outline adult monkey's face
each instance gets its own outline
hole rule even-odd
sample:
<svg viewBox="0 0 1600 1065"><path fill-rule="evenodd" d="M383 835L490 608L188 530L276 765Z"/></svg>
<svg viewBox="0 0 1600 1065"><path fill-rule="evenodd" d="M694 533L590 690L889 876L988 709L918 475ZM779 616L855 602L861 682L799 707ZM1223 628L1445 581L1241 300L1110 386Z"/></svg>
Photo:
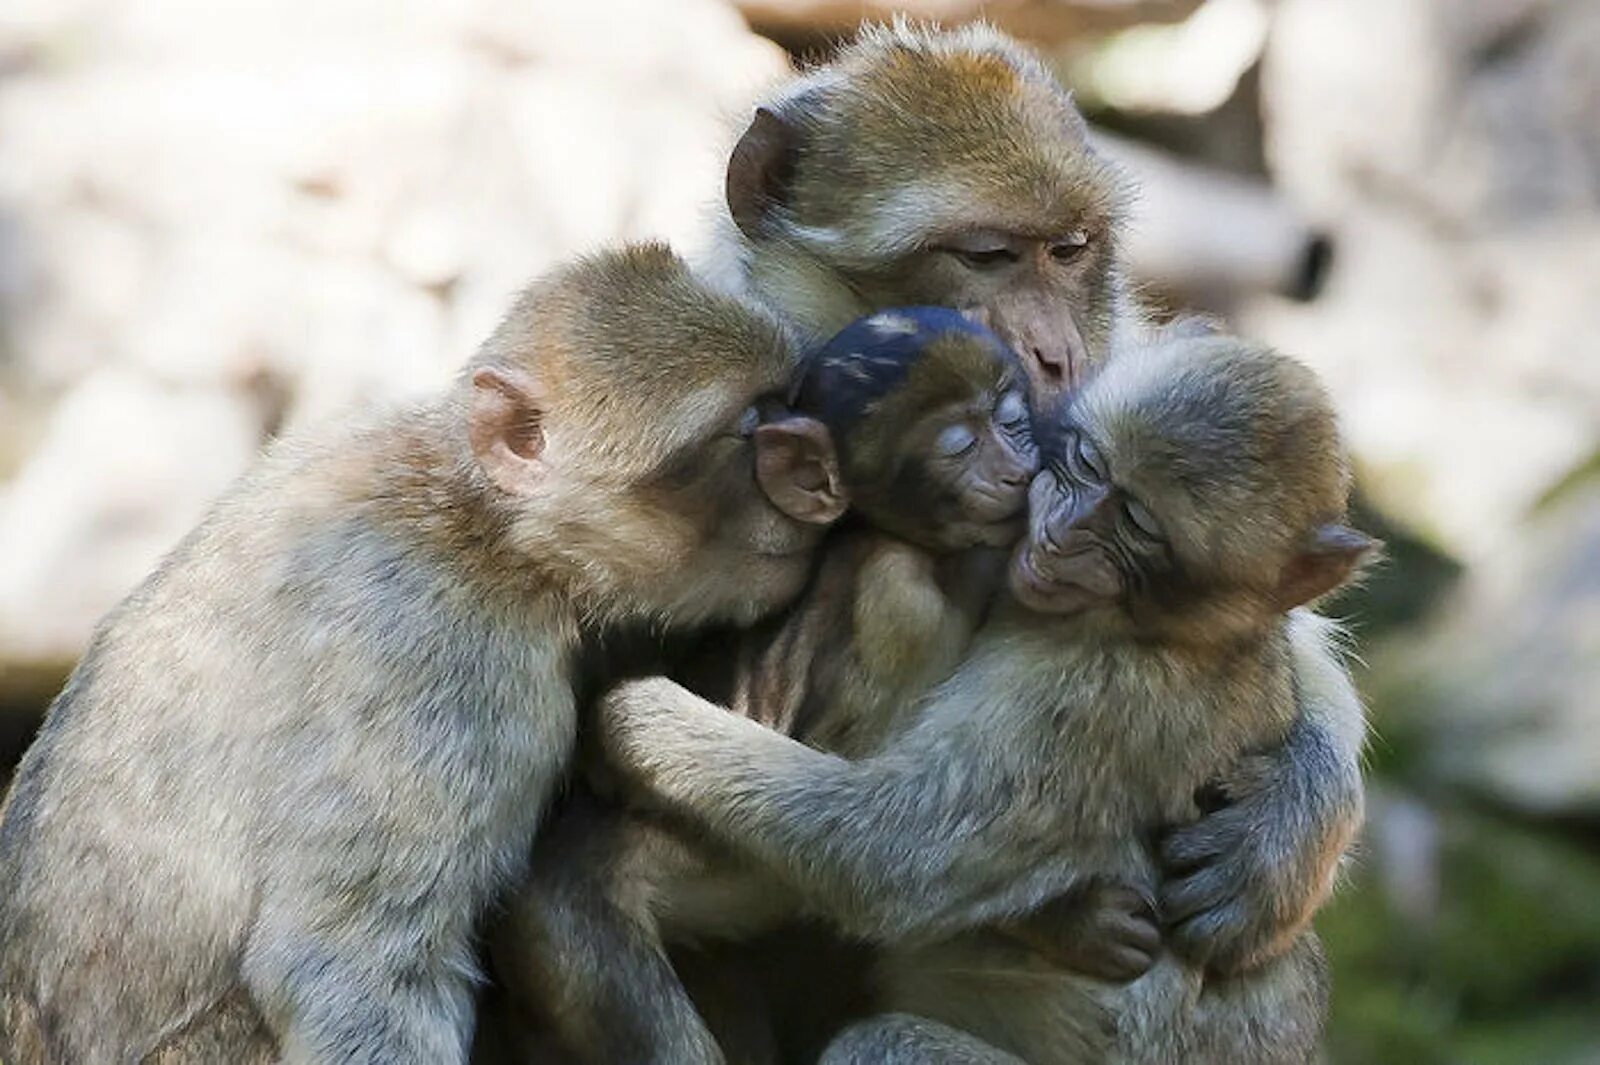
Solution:
<svg viewBox="0 0 1600 1065"><path fill-rule="evenodd" d="M800 79L787 94L760 109L730 158L726 193L754 281L768 297L813 332L828 333L867 311L907 304L937 304L975 312L1019 353L1039 405L1076 386L1103 355L1124 297L1115 238L1128 194L1124 177L1088 146L1085 126L1063 88L1021 47L989 29L971 28L944 34L901 27L870 29L829 64Z"/></svg>

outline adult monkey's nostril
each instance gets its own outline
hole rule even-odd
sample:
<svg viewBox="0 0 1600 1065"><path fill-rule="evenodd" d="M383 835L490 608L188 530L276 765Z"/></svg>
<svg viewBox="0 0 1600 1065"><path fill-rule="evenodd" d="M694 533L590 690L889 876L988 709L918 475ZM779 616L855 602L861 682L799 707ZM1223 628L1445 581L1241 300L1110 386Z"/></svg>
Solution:
<svg viewBox="0 0 1600 1065"><path fill-rule="evenodd" d="M1059 380L1065 375L1066 364L1064 359L1057 359L1038 346L1032 346L1029 350L1035 362L1050 379Z"/></svg>

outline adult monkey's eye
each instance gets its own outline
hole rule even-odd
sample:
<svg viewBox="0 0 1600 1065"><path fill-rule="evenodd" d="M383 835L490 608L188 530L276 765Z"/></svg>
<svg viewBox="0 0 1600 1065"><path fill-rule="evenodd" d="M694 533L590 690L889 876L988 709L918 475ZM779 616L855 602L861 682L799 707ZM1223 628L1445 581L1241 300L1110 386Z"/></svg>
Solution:
<svg viewBox="0 0 1600 1065"><path fill-rule="evenodd" d="M1050 242L1050 252L1052 257L1059 261L1069 261L1077 257L1089 244L1089 236L1088 231L1080 228L1071 231L1060 239Z"/></svg>
<svg viewBox="0 0 1600 1065"><path fill-rule="evenodd" d="M942 249L955 256L969 267L980 270L991 269L1017 262L1020 258L1017 252L1005 247L993 247L991 248L954 248Z"/></svg>
<svg viewBox="0 0 1600 1065"><path fill-rule="evenodd" d="M1000 424L1010 428L1017 427L1025 423L1028 417L1027 405L1020 392L1012 391L1004 394L999 401L995 410L995 418Z"/></svg>
<svg viewBox="0 0 1600 1065"><path fill-rule="evenodd" d="M1161 539L1163 534L1159 523L1153 514L1137 499L1128 496L1124 503L1124 510L1132 524L1141 532L1154 539Z"/></svg>
<svg viewBox="0 0 1600 1065"><path fill-rule="evenodd" d="M934 446L937 452L943 456L954 457L969 452L977 443L976 434L966 424L953 424L942 430L935 439Z"/></svg>
<svg viewBox="0 0 1600 1065"><path fill-rule="evenodd" d="M1075 448L1078 460L1089 473L1099 481L1104 482L1108 480L1107 467L1097 448L1088 438L1080 433L1076 438Z"/></svg>
<svg viewBox="0 0 1600 1065"><path fill-rule="evenodd" d="M956 258L969 268L977 270L995 269L1020 261L1020 255L1012 240L1002 233L990 231L975 231L951 235L934 246L934 250Z"/></svg>

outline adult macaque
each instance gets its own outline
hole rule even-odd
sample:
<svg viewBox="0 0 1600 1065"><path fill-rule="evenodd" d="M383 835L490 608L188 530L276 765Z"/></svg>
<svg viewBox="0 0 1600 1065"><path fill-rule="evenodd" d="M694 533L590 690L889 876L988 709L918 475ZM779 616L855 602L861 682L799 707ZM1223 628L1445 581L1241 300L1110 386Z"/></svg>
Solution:
<svg viewBox="0 0 1600 1065"><path fill-rule="evenodd" d="M790 404L795 415L825 424L838 448L841 487L857 518L837 533L800 601L778 621L745 633L736 649L716 648L720 659L736 658L730 709L826 750L866 754L897 730L904 711L955 668L1003 575L1003 552L1021 535L1028 484L1037 467L1022 374L1015 358L993 334L947 308L906 308L876 315L849 326L808 359ZM508 925L518 947L496 966L514 994L552 1027L567 1053L594 1063L719 1061L721 1054L662 957L662 940L738 938L798 913L800 904L781 887L663 827L579 800L557 816Z"/></svg>
<svg viewBox="0 0 1600 1065"><path fill-rule="evenodd" d="M1132 193L1126 177L1090 147L1084 121L1061 86L1038 61L1010 40L983 26L944 33L894 27L869 27L832 62L809 72L761 107L731 154L725 187L730 221L717 265L820 337L860 315L893 305L930 304L983 311L993 329L1017 351L1041 400L1074 386L1102 355L1115 328L1132 323L1116 241Z"/></svg>
<svg viewBox="0 0 1600 1065"><path fill-rule="evenodd" d="M756 398L786 385L794 359L786 334L768 315L702 286L664 246L650 245L597 256L558 273L523 296L450 391L416 408L280 443L102 625L22 764L0 820L0 1057L9 1065L119 1065L141 1062L462 1062L473 1019L474 927L488 903L525 869L534 831L574 748L576 649L589 632L626 621L749 623L800 591L821 527L841 513L836 459L825 427L802 418L757 425Z"/></svg>
<svg viewBox="0 0 1600 1065"><path fill-rule="evenodd" d="M866 29L832 61L798 78L760 108L730 157L726 183L729 216L713 266L814 338L824 338L862 314L896 305L926 303L977 309L1023 358L1040 409L1104 359L1111 338L1144 332L1123 280L1117 238L1132 195L1127 179L1095 152L1067 93L1032 56L1005 36L979 25L944 33L898 25ZM1365 735L1364 711L1323 624L1303 611L1289 622L1297 715L1281 746L1225 769L1219 782L1229 804L1172 834L1164 854L1170 875L1162 889L1168 910L1187 915L1167 930L1172 943L1221 971L1241 971L1284 950L1331 892L1340 858L1363 817L1360 754Z"/></svg>
<svg viewBox="0 0 1600 1065"><path fill-rule="evenodd" d="M1161 873L1149 840L1164 826L1196 819L1196 794L1220 773L1281 745L1295 722L1287 612L1342 585L1374 548L1370 540L1343 525L1349 481L1333 413L1314 374L1284 357L1222 338L1175 339L1116 359L1071 405L1030 492L1030 531L1009 566L1010 599L1001 602L956 673L924 702L913 725L877 755L853 762L811 749L713 706L662 678L629 683L601 701L603 737L615 764L667 808L757 864L849 933L891 945L877 973L887 1017L850 1028L824 1059L875 1065L924 1062L960 1047L958 1060L1051 1063L1304 1063L1313 1059L1325 998L1319 952L1309 932L1247 974L1221 978L1171 953L1135 983L1114 987L1068 973L988 925L1025 916L1097 879L1137 883L1153 894ZM997 1048L986 1060L969 1036Z"/></svg>

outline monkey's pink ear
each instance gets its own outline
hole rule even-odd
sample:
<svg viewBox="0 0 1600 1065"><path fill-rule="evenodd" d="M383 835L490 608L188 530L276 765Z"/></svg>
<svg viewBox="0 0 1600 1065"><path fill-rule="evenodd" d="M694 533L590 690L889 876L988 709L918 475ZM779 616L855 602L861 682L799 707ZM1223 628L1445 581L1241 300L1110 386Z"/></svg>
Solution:
<svg viewBox="0 0 1600 1065"><path fill-rule="evenodd" d="M1280 609L1288 610L1320 598L1344 584L1382 548L1380 542L1350 527L1336 523L1328 523L1317 528L1308 542L1290 561L1281 575L1275 598Z"/></svg>
<svg viewBox="0 0 1600 1065"><path fill-rule="evenodd" d="M542 458L545 443L542 399L534 382L524 374L495 367L480 367L472 373L472 392L468 418L469 441L475 458L488 476L501 489L514 494L529 494L537 484L545 468Z"/></svg>
<svg viewBox="0 0 1600 1065"><path fill-rule="evenodd" d="M760 487L774 506L795 520L813 524L830 524L842 516L848 505L848 498L843 486L834 442L826 426L812 418L794 416L757 426L754 438L756 453L756 478Z"/></svg>
<svg viewBox="0 0 1600 1065"><path fill-rule="evenodd" d="M725 177L725 195L734 222L747 237L755 239L761 235L764 221L772 208L784 202L799 146L800 134L794 125L771 108L761 107L731 153Z"/></svg>

